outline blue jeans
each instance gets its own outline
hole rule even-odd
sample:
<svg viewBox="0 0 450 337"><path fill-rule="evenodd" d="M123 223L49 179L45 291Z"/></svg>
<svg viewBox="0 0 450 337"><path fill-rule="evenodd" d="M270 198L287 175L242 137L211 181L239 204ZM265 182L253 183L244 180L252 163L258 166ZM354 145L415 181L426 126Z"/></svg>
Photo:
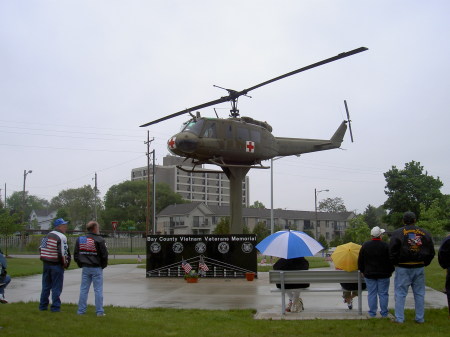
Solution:
<svg viewBox="0 0 450 337"><path fill-rule="evenodd" d="M63 287L64 275L64 270L63 266L46 263L44 262L43 266L42 285L42 290L40 299L39 310L48 310L50 290L52 294L52 299L51 312L60 312L61 303L60 296L62 292Z"/></svg>
<svg viewBox="0 0 450 337"><path fill-rule="evenodd" d="M0 284L3 284L0 287L0 295L4 295L4 291L7 286L10 282L11 281L11 277L8 275L7 274L4 278L0 277Z"/></svg>
<svg viewBox="0 0 450 337"><path fill-rule="evenodd" d="M78 305L78 314L85 314L87 309L87 303L88 295L91 283L93 283L95 298L96 314L104 314L103 303L103 271L101 267L82 267L82 277L80 289L80 293Z"/></svg>
<svg viewBox="0 0 450 337"><path fill-rule="evenodd" d="M424 267L418 268L409 268L395 267L395 318L397 322L402 323L404 322L404 312L405 300L408 293L409 286L411 286L414 295L415 307L415 322L424 323L424 307L425 285L425 280Z"/></svg>
<svg viewBox="0 0 450 337"><path fill-rule="evenodd" d="M368 296L368 302L369 310L368 312L371 317L375 317L377 312L378 304L379 299L380 312L382 317L387 317L388 313L388 308L389 294L388 294L390 282L390 278L386 278L374 279L365 278L365 282L367 286Z"/></svg>

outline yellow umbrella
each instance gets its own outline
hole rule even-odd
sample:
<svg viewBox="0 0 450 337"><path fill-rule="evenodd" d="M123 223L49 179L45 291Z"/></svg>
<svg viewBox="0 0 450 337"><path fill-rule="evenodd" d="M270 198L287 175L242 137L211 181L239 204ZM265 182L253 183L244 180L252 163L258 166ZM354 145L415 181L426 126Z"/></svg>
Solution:
<svg viewBox="0 0 450 337"><path fill-rule="evenodd" d="M352 242L350 242L345 244L337 246L334 252L332 253L331 258L336 268L350 272L358 270L358 257L361 246Z"/></svg>

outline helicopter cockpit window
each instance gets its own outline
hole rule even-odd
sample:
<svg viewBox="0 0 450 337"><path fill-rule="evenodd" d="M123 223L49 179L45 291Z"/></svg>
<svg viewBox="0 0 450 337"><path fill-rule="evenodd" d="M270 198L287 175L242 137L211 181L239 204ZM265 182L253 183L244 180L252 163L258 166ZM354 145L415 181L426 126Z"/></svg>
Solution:
<svg viewBox="0 0 450 337"><path fill-rule="evenodd" d="M250 136L249 134L249 130L247 128L243 127L237 127L237 139L243 140L245 141L249 140Z"/></svg>
<svg viewBox="0 0 450 337"><path fill-rule="evenodd" d="M183 132L190 132L198 136L199 136L204 124L204 120L202 119L198 120L192 120L187 124L183 130Z"/></svg>
<svg viewBox="0 0 450 337"><path fill-rule="evenodd" d="M261 139L261 134L259 130L250 130L251 136L251 141L252 141L256 143L260 143Z"/></svg>
<svg viewBox="0 0 450 337"><path fill-rule="evenodd" d="M226 137L227 139L231 139L233 138L232 127L233 126L229 125L226 128Z"/></svg>
<svg viewBox="0 0 450 337"><path fill-rule="evenodd" d="M208 123L203 134L203 137L208 138L217 138L216 133L216 123Z"/></svg>

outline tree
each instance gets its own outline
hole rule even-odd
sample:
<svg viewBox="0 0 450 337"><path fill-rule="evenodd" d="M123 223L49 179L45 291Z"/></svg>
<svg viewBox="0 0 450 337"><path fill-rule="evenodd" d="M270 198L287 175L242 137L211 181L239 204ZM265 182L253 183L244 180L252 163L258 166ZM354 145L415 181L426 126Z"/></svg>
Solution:
<svg viewBox="0 0 450 337"><path fill-rule="evenodd" d="M334 198L328 198L323 200L319 202L318 209L318 211L329 212L346 212L347 210L344 204L344 202L342 198L338 197Z"/></svg>
<svg viewBox="0 0 450 337"><path fill-rule="evenodd" d="M421 217L417 224L419 226L427 230L434 236L440 236L444 237L446 235L447 229L450 223L450 208L449 210L450 203L445 202L444 205L436 199L427 210L424 205L421 205ZM447 201L450 199L446 196Z"/></svg>
<svg viewBox="0 0 450 337"><path fill-rule="evenodd" d="M52 209L57 209L60 216L63 214L67 214L67 219L64 220L69 220L69 229L75 229L78 225L83 225L94 218L95 201L97 204L97 208L100 212L101 204L99 200L95 198L94 190L91 185L86 185L80 188L63 190L55 197L51 201L51 205Z"/></svg>
<svg viewBox="0 0 450 337"><path fill-rule="evenodd" d="M315 235L314 235L313 231L309 230L304 230L303 232L311 237L315 239Z"/></svg>
<svg viewBox="0 0 450 337"><path fill-rule="evenodd" d="M330 247L329 246L324 236L322 235L320 235L318 240L317 240L324 248L324 250L326 250Z"/></svg>
<svg viewBox="0 0 450 337"><path fill-rule="evenodd" d="M250 207L251 208L265 209L266 208L264 204L261 202L256 200Z"/></svg>
<svg viewBox="0 0 450 337"><path fill-rule="evenodd" d="M343 244L343 239L339 237L335 237L334 239L330 241L329 246L332 247L336 247L342 244Z"/></svg>
<svg viewBox="0 0 450 337"><path fill-rule="evenodd" d="M157 183L156 186L156 192L155 190L156 198L156 213L158 213L166 207L170 205L177 204L182 204L188 202L182 198L179 194L174 192L171 190L169 185L164 183Z"/></svg>
<svg viewBox="0 0 450 337"><path fill-rule="evenodd" d="M367 224L364 220L364 215L359 215L354 218L350 220L349 227L346 231L343 238L343 243L351 242L361 244L366 241L370 238L370 230Z"/></svg>
<svg viewBox="0 0 450 337"><path fill-rule="evenodd" d="M386 222L395 227L402 227L402 216L405 211L413 211L419 221L421 214L421 203L424 207L424 211L428 209L436 199L441 200L443 196L440 189L443 185L439 178L435 178L424 171L419 162L412 161L405 164L405 168L400 170L394 166L387 172L383 174L386 180L385 193L388 197L383 206L385 209L389 210L388 214L385 218Z"/></svg>
<svg viewBox="0 0 450 337"><path fill-rule="evenodd" d="M105 196L104 203L105 208L102 214L102 218L108 229L112 221L119 221L119 227L125 221L133 221L136 225L136 230L145 231L147 208L147 181L126 181L119 184L113 185L108 191ZM174 204L181 204L187 202L178 194L173 192L167 184L159 183L156 186L156 202L155 207L157 213L169 205ZM150 210L153 210L153 199L150 195Z"/></svg>
<svg viewBox="0 0 450 337"><path fill-rule="evenodd" d="M5 237L5 238L12 235L16 232L21 230L23 226L22 225L20 221L19 213L13 212L9 212L9 210L3 208L1 209L0 210L0 236ZM6 244L5 253L7 256L8 254L8 248Z"/></svg>
<svg viewBox="0 0 450 337"><path fill-rule="evenodd" d="M32 195L29 195L27 191L25 193L25 199L24 220L26 221L30 218L31 210L41 210L49 208L49 201L45 199ZM22 213L24 204L23 191L18 192L16 191L11 194L7 199L7 204L9 209L13 210L17 213Z"/></svg>
<svg viewBox="0 0 450 337"><path fill-rule="evenodd" d="M373 206L369 204L363 214L364 216L364 220L367 224L369 228L372 228L376 226L381 226L382 222L381 219L383 219L379 216L379 212L376 207Z"/></svg>
<svg viewBox="0 0 450 337"><path fill-rule="evenodd" d="M230 221L229 217L222 217L218 223L217 224L213 232L213 234L230 234Z"/></svg>
<svg viewBox="0 0 450 337"><path fill-rule="evenodd" d="M257 237L257 243L261 242L261 240L262 240L269 235L270 235L270 230L269 230L264 222L258 222L253 229L252 233L256 235Z"/></svg>

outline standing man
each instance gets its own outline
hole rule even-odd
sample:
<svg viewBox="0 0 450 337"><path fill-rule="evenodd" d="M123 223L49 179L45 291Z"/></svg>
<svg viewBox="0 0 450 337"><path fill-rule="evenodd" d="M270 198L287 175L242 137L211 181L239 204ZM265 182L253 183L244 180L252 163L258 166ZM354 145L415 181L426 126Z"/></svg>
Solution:
<svg viewBox="0 0 450 337"><path fill-rule="evenodd" d="M103 305L103 269L107 267L108 261L108 253L105 241L100 235L100 229L99 224L95 221L90 221L86 226L88 233L84 236L79 237L76 242L74 254L74 258L80 268L82 268L82 275L77 313L81 315L85 314L87 309L87 299L91 283L93 283L95 298L96 314L98 317L105 316Z"/></svg>
<svg viewBox="0 0 450 337"><path fill-rule="evenodd" d="M11 277L7 274L7 262L6 258L1 250L0 251L0 303L5 304L9 302L5 299L4 293L5 289L10 282L11 281Z"/></svg>
<svg viewBox="0 0 450 337"><path fill-rule="evenodd" d="M450 318L450 235L444 239L444 240L441 245L438 254L438 261L441 267L448 270L447 271L445 287L447 297L449 313L449 320Z"/></svg>
<svg viewBox="0 0 450 337"><path fill-rule="evenodd" d="M54 221L54 230L50 232L47 236L42 239L40 249L40 258L43 262L42 289L40 300L39 309L40 311L48 310L50 290L52 293L52 304L50 308L52 312L60 312L61 308L61 302L60 297L63 288L64 274L64 269L68 268L70 264L71 258L66 236L67 226L68 222L61 218L59 218Z"/></svg>
<svg viewBox="0 0 450 337"><path fill-rule="evenodd" d="M395 323L404 323L404 306L409 287L411 286L414 295L415 307L415 323L424 323L424 310L425 280L424 267L430 264L435 255L434 243L430 234L422 228L416 226L416 215L412 212L405 212L403 216L403 222L405 226L394 231L391 237L389 246L390 250L390 259L395 266Z"/></svg>
<svg viewBox="0 0 450 337"><path fill-rule="evenodd" d="M372 239L364 243L359 253L358 262L358 268L364 275L368 293L369 316L374 317L376 316L379 300L380 312L382 317L387 317L388 315L389 290L390 278L394 270L394 266L389 259L389 245L381 239L385 230L377 226L372 228L371 233Z"/></svg>

